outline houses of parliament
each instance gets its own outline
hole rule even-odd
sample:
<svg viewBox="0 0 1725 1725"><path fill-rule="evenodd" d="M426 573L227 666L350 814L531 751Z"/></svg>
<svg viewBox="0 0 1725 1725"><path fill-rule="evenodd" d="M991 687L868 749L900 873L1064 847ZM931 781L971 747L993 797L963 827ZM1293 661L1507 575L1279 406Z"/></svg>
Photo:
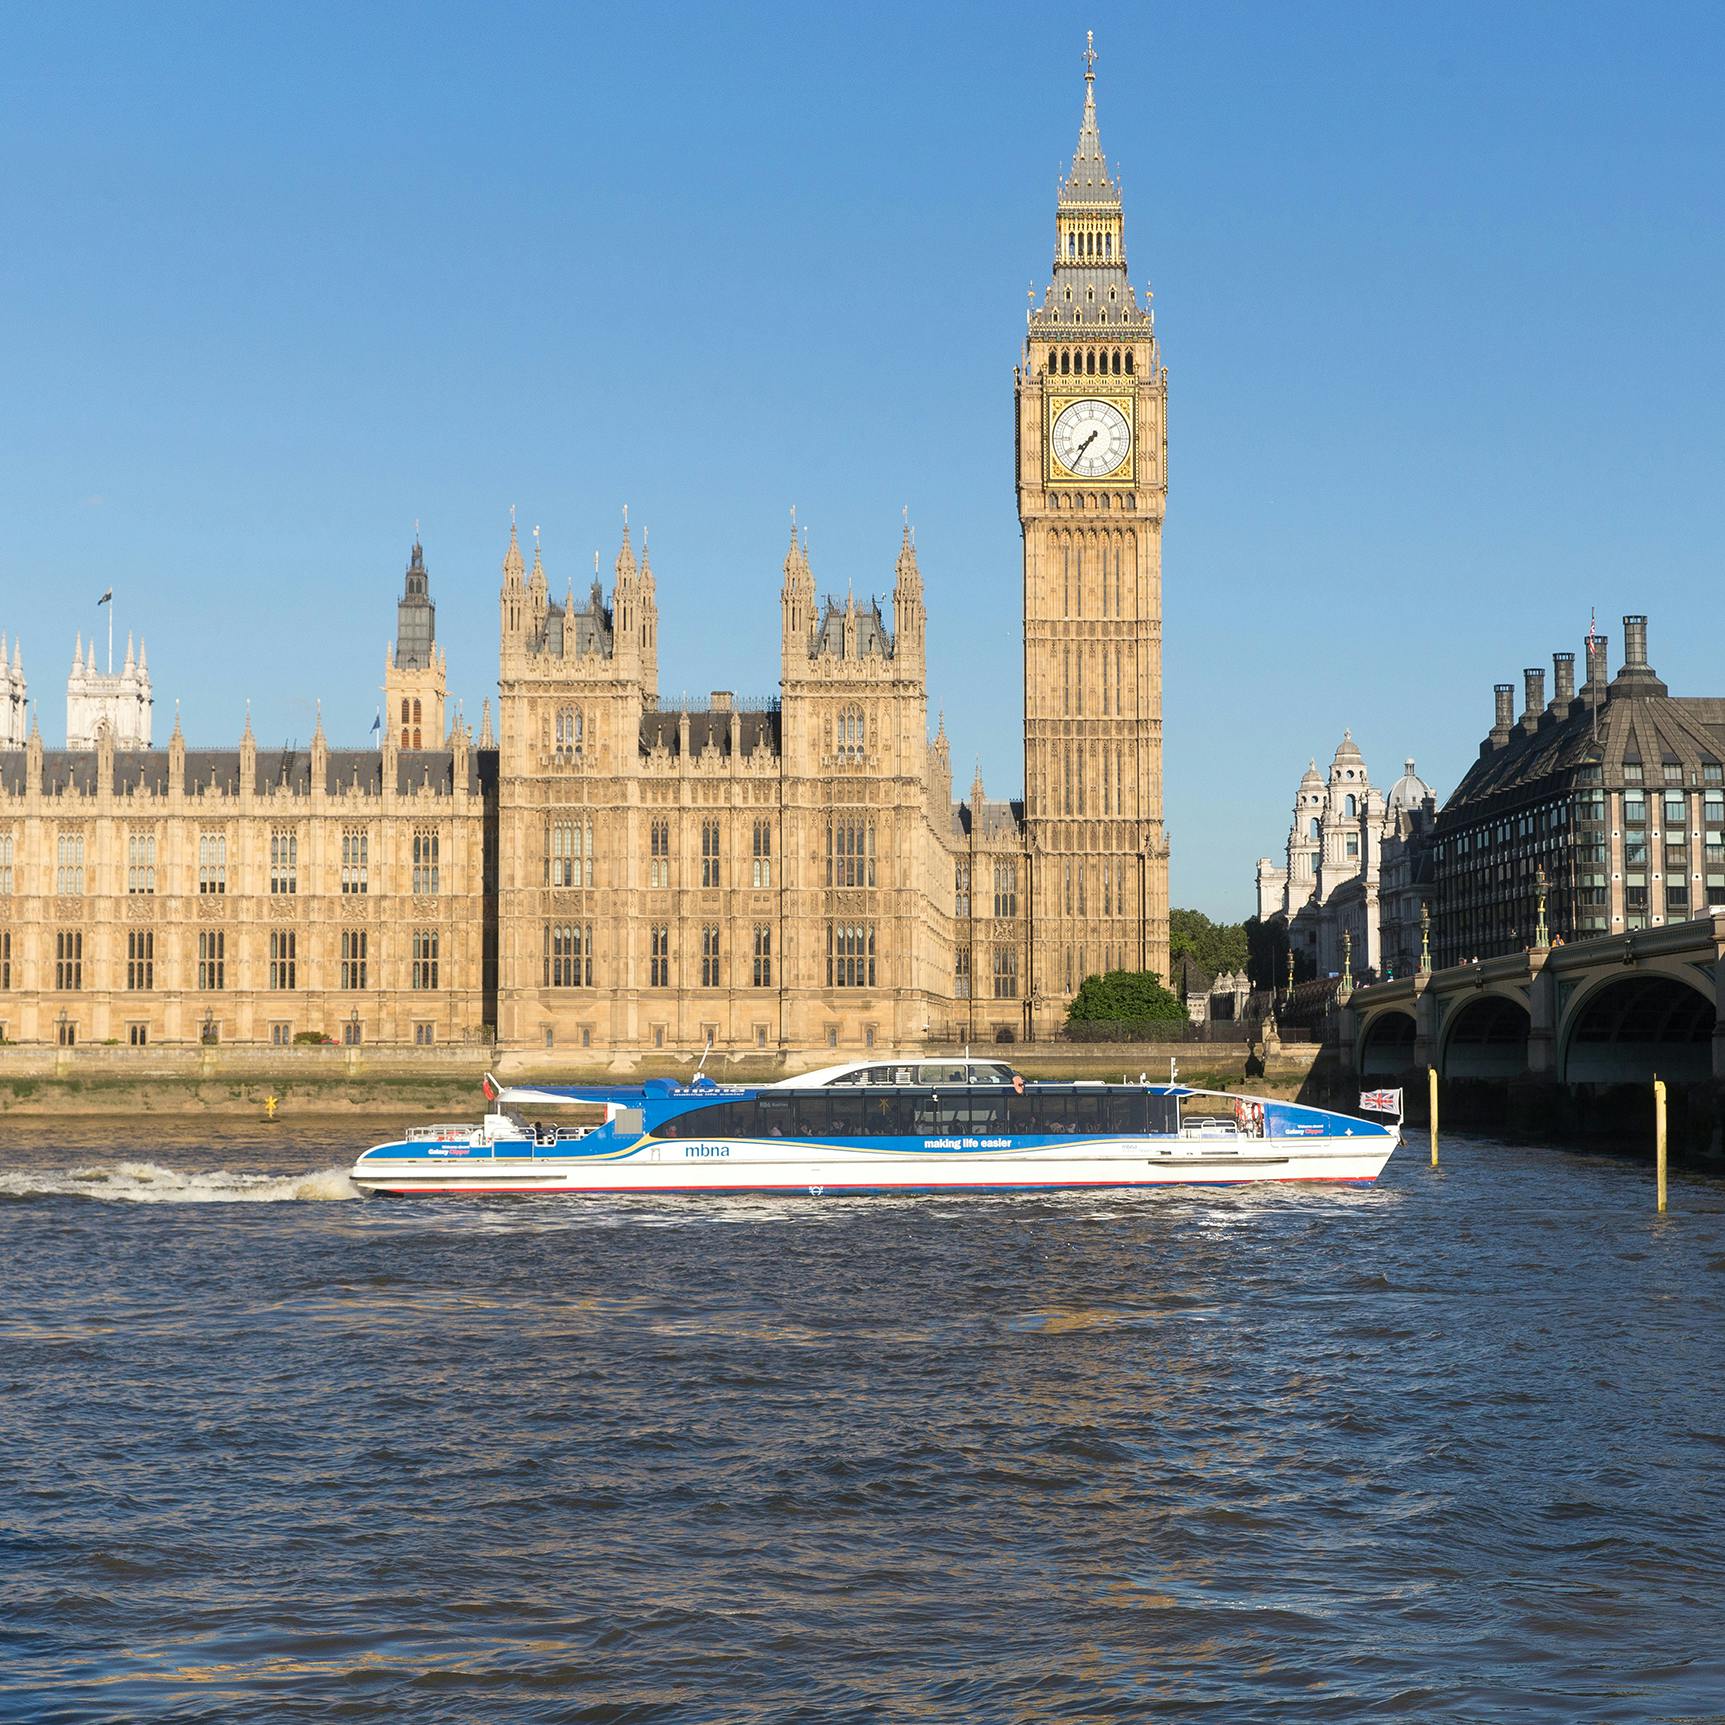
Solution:
<svg viewBox="0 0 1725 1725"><path fill-rule="evenodd" d="M365 749L332 747L319 722L307 749L259 749L248 721L236 749L191 748L176 718L165 748L152 741L152 695L143 651L103 674L80 642L68 688L67 748L45 748L17 648L0 666L0 1035L13 1042L477 1044L590 1051L902 1048L933 1040L1015 1040L1052 1034L1085 974L1116 968L1168 971L1167 845L1163 828L1160 538L1166 491L1166 380L1150 311L1129 282L1122 202L1098 140L1093 53L1086 56L1079 141L1057 199L1052 269L1014 371L1015 475L1023 537L1024 787L1022 800L991 799L978 779L956 800L944 722L930 736L927 664L938 635L908 522L898 536L889 602L824 599L794 522L780 572L779 696L669 704L658 693L658 578L625 522L609 585L556 598L536 543L529 559L512 525L501 565L498 703L476 735L448 711L429 569L416 535L385 670L381 734Z"/></svg>

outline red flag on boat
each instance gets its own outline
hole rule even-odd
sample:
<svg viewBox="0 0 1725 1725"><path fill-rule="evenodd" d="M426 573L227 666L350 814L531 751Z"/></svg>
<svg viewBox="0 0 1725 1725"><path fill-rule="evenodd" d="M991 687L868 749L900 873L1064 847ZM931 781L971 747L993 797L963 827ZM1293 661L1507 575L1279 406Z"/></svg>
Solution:
<svg viewBox="0 0 1725 1725"><path fill-rule="evenodd" d="M501 1093L495 1081L490 1074L486 1073L482 1077L482 1093L487 1102L495 1101Z"/></svg>

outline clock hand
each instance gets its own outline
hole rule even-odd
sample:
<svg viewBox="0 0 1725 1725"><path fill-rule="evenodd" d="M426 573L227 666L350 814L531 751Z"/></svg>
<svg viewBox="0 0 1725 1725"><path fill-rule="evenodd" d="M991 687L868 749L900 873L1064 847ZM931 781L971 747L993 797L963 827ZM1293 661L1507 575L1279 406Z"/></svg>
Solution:
<svg viewBox="0 0 1725 1725"><path fill-rule="evenodd" d="M1092 430L1090 434L1081 441L1075 455L1075 459L1081 458L1088 447L1096 438L1098 434L1098 430Z"/></svg>

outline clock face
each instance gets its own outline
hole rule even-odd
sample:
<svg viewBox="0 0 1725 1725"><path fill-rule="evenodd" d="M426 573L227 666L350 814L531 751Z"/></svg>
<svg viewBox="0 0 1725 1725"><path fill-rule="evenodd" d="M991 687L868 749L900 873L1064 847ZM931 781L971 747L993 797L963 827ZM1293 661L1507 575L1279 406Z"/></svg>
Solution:
<svg viewBox="0 0 1725 1725"><path fill-rule="evenodd" d="M1114 473L1127 458L1131 447L1131 429L1125 415L1112 403L1095 398L1072 402L1057 415L1052 430L1052 452L1066 470L1082 478L1095 478Z"/></svg>

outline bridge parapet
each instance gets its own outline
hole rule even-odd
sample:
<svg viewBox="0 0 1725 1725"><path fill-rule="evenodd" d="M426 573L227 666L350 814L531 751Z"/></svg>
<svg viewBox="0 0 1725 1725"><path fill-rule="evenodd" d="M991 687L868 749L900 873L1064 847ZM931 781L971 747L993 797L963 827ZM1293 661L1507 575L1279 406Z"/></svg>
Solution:
<svg viewBox="0 0 1725 1725"><path fill-rule="evenodd" d="M1386 1060L1406 1054L1412 1066L1434 1065L1448 1077L1453 1046L1474 1052L1457 1056L1458 1076L1484 1076L1479 1047L1490 1042L1489 1075L1510 1078L1513 1064L1524 1077L1567 1080L1572 1043L1594 1051L1576 1062L1576 1082L1601 1082L1603 1073L1639 1076L1634 1050L1641 1050L1644 1064L1662 1059L1691 1066L1703 1058L1697 1042L1711 1041L1711 1055L1704 1060L1714 1079L1725 1081L1725 1031L1718 1009L1725 986L1725 911L1686 922L1496 956L1357 988L1340 1009L1341 1052L1353 1071L1383 1076ZM1602 1002L1612 994L1612 1024L1601 1024ZM1520 1025L1511 1007L1526 1015L1524 1053ZM1597 1051L1608 1043L1618 1051L1604 1062ZM1693 994L1712 1012L1710 1027L1705 1017ZM1632 991L1620 986L1632 978L1642 979Z"/></svg>

